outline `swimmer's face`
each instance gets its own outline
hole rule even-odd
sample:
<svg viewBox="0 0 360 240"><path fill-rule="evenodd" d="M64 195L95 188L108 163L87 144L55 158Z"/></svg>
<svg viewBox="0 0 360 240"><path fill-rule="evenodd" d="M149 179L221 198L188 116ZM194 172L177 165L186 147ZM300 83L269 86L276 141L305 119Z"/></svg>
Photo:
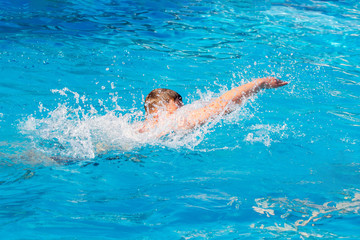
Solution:
<svg viewBox="0 0 360 240"><path fill-rule="evenodd" d="M167 112L171 114L175 112L176 110L180 108L184 105L182 101L182 99L177 99L175 100L176 101L172 100L167 104L166 108Z"/></svg>

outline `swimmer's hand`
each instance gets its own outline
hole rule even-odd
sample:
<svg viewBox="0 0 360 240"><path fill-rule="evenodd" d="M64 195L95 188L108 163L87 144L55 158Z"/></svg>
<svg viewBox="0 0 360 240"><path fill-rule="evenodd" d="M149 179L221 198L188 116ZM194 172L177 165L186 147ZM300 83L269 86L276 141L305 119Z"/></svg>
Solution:
<svg viewBox="0 0 360 240"><path fill-rule="evenodd" d="M289 83L278 79L274 77L267 77L265 78L258 79L260 87L263 89L277 88L280 87L284 86L288 84Z"/></svg>

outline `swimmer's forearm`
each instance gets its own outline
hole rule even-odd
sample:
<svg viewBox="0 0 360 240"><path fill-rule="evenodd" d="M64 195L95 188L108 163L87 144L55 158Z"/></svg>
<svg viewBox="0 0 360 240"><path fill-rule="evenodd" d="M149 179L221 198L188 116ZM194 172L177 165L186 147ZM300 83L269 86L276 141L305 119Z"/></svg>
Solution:
<svg viewBox="0 0 360 240"><path fill-rule="evenodd" d="M288 83L272 77L268 77L264 78L261 78L235 88L227 92L214 101L215 107L223 108L222 109L222 110L227 107L229 103L241 104L244 102L243 101L257 93L262 89L275 88L286 85Z"/></svg>
<svg viewBox="0 0 360 240"><path fill-rule="evenodd" d="M232 103L240 104L245 100L258 92L263 88L264 84L262 79L258 79L230 90L209 104L204 110L208 112L208 115L216 115L221 113Z"/></svg>
<svg viewBox="0 0 360 240"><path fill-rule="evenodd" d="M263 79L256 79L256 80L232 89L221 96L217 99L218 101L222 102L221 106L224 107L230 103L232 102L237 104L241 104L244 100L250 97L258 92L262 89L264 88L264 83Z"/></svg>
<svg viewBox="0 0 360 240"><path fill-rule="evenodd" d="M258 79L251 82L238 87L234 88L212 101L211 103L204 107L191 112L187 120L187 128L192 128L196 126L196 125L200 125L204 123L209 119L220 114L230 112L229 108L229 104L233 103L240 104L247 98L254 94L262 89L261 79Z"/></svg>
<svg viewBox="0 0 360 240"><path fill-rule="evenodd" d="M228 113L232 111L229 107L232 103L238 104L242 104L245 100L258 92L262 89L271 88L275 88L286 85L287 83L272 77L257 79L253 81L230 90L218 98L213 101L208 105L200 109L193 111L189 116L187 123L187 128L191 128L197 125L202 124L210 118L223 113Z"/></svg>

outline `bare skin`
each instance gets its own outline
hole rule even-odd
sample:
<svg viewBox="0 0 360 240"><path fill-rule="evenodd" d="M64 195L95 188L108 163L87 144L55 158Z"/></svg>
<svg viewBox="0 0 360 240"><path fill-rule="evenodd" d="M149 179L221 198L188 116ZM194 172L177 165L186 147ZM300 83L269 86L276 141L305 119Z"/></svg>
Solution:
<svg viewBox="0 0 360 240"><path fill-rule="evenodd" d="M169 129L168 132L173 131L190 129L203 124L216 116L229 113L235 110L232 106L235 104L240 105L247 99L263 89L277 88L288 84L288 82L282 81L273 77L268 77L264 78L261 78L232 89L212 101L207 105L201 108L189 112L180 119L178 119L174 129ZM183 104L180 100L175 102L171 100L165 107L154 112L151 116L147 116L143 126L138 132L146 132L153 128L155 128L166 120L171 118ZM165 132L160 135L168 134Z"/></svg>

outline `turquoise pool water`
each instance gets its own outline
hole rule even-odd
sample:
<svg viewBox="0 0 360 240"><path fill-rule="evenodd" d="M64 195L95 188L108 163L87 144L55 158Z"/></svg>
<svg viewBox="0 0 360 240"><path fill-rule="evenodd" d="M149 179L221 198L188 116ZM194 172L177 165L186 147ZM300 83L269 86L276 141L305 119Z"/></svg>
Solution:
<svg viewBox="0 0 360 240"><path fill-rule="evenodd" d="M356 1L297 1L293 0L261 1L197 1L49 0L45 1L3 0L0 4L0 229L1 239L341 239L360 239L360 233L360 127L360 4ZM159 87L171 88L182 95L185 103L201 104L233 87L263 76L274 76L290 82L286 87L262 92L232 113L185 135L175 134L159 139L147 139L134 135L133 124L142 120L144 98L153 89Z"/></svg>

